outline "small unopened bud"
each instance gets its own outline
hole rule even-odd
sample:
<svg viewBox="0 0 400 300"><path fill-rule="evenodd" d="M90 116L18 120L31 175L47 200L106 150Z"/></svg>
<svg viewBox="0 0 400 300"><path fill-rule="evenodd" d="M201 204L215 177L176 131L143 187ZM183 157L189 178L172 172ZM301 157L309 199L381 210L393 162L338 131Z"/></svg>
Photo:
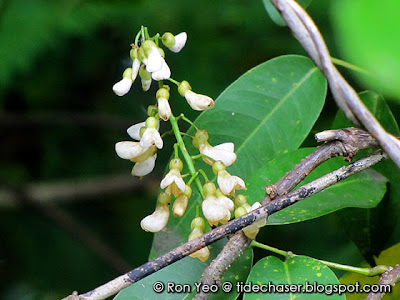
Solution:
<svg viewBox="0 0 400 300"><path fill-rule="evenodd" d="M193 146L198 149L201 147L199 146L205 144L208 140L209 136L208 135L207 130L197 130L195 135L192 141Z"/></svg>
<svg viewBox="0 0 400 300"><path fill-rule="evenodd" d="M175 169L179 171L179 172L182 171L183 167L183 163L179 158L175 158L170 161L169 166L170 170L173 169Z"/></svg>

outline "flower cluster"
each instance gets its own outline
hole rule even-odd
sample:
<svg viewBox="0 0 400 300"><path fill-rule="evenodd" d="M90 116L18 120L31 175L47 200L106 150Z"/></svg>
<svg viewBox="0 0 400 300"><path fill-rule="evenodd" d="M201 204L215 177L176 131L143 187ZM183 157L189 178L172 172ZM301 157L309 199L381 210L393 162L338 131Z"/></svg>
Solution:
<svg viewBox="0 0 400 300"><path fill-rule="evenodd" d="M242 195L235 195L235 191L246 189L245 183L240 177L230 174L226 169L236 161L237 157L234 151L234 144L229 142L213 146L208 142L209 138L207 131L199 129L188 119L182 113L176 118L171 108L170 101L172 91L169 85L164 84L165 79L176 85L178 94L185 98L192 110L203 111L214 107L214 100L208 96L195 93L188 81L184 80L180 82L171 78L171 71L165 59L165 51L159 46L160 42L172 52L179 52L184 46L188 36L183 32L175 36L168 32L161 35L149 36L146 27L142 27L137 36L130 52L133 65L124 71L122 80L116 83L113 87L114 92L119 96L127 94L139 74L143 90L148 91L153 80L158 81L158 89L155 95L155 104L148 106L147 119L128 128L127 133L135 141L123 141L116 143L115 149L118 156L131 161L135 163L132 170L132 175L140 177L147 175L154 169L158 151L164 147L163 136L168 133L160 134L160 120L169 121L177 141L174 147L174 155L169 164L169 170L160 183L160 187L162 191L159 195L155 211L143 219L140 224L144 231L158 232L166 228L170 214L170 206L173 201L172 212L175 217L183 217L191 200L196 207L196 215L191 224L191 232L188 237L190 241L202 235L205 229L206 223L200 215L201 211L209 226L215 226L229 222L236 207L235 214L243 214L253 207L245 203L237 205L238 199L242 199ZM194 126L197 132L191 137L193 146L198 150L198 155L189 154L178 125L178 120L183 120ZM202 158L206 164L211 166L216 180L209 180L204 170L195 168L196 159ZM207 260L210 253L207 246L191 255L203 261ZM191 199L193 185L195 185L202 200ZM251 237L258 228L256 224L253 229L249 226L246 230ZM181 174L185 168L189 172Z"/></svg>
<svg viewBox="0 0 400 300"><path fill-rule="evenodd" d="M169 79L171 75L170 69L164 58L165 58L165 53L151 38L146 36L145 32L141 30L142 38L141 45L140 47L132 43L132 48L130 52L130 56L132 60L132 67L128 68L124 71L122 80L113 85L113 90L118 96L122 96L129 92L130 89L138 74L141 78L143 91L146 91L150 89L152 79L157 81ZM183 32L175 36L168 32L167 32L162 36L161 40L165 46L175 53L179 52L185 45L187 38L187 34Z"/></svg>

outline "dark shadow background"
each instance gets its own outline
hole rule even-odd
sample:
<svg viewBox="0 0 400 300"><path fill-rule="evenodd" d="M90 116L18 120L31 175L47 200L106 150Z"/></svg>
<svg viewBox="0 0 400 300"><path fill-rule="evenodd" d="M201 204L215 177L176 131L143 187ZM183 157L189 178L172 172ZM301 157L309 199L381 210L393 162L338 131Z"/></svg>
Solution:
<svg viewBox="0 0 400 300"><path fill-rule="evenodd" d="M146 262L152 240L152 234L143 232L139 224L141 219L153 210L158 190L158 184L171 152L172 141L167 142L159 154L155 171L141 181L130 176L131 163L118 158L113 148L116 142L129 139L125 131L130 125L143 121L147 106L155 101L155 84L149 93L142 93L139 79L128 95L120 98L113 94L111 86L120 79L123 71L130 63L129 54L130 44L142 24L149 27L150 34L187 31L188 37L186 46L179 54L165 53L174 78L189 81L194 90L215 98L233 81L249 69L269 59L280 55L304 52L287 28L277 26L270 21L261 1L228 0L224 1L127 1L87 1L5 0L0 3L0 287L0 299L59 299L75 290L86 292L132 268ZM360 254L338 227L335 216L328 216L299 224L263 229L263 238L268 244L298 253L345 263L358 263ZM329 0L313 2L308 9L325 37L333 55L337 57L329 21ZM314 131L328 128L337 109L330 96ZM181 99L170 99L171 104L176 111L183 111L192 118L196 116ZM43 187L40 192L47 200L37 205L32 197L32 187ZM50 186L58 193L65 189L66 197L52 197ZM85 193L79 188L83 182L90 191ZM265 256L266 252L256 251L256 257ZM315 145L310 137L305 144Z"/></svg>

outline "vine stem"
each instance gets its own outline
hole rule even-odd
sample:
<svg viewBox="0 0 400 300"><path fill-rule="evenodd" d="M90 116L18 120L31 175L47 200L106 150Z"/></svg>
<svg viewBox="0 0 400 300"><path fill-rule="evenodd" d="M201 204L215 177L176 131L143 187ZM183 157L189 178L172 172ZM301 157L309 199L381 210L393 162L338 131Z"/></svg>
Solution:
<svg viewBox="0 0 400 300"><path fill-rule="evenodd" d="M180 150L187 165L189 172L192 177L196 176L196 171L194 166L193 161L187 150L180 131L176 118L172 113L169 119L176 138L178 146ZM204 195L202 185L199 178L197 176L194 180L194 181L202 197L204 199Z"/></svg>
<svg viewBox="0 0 400 300"><path fill-rule="evenodd" d="M317 259L319 261L329 267L345 271L357 273L366 276L374 276L382 274L388 270L388 267L383 265L379 265L375 267L371 268L363 268L346 265L336 263ZM253 240L250 245L250 246L259 248L281 255L287 258L298 256L298 255L288 251L281 250L277 248L267 245L261 243Z"/></svg>
<svg viewBox="0 0 400 300"><path fill-rule="evenodd" d="M317 66L324 74L328 81L332 94L338 105L343 111L348 119L349 119L355 124L362 124L367 130L379 143L382 148L400 169L400 141L385 130L363 103L353 88L348 83L334 66L331 59L329 51L321 34L312 19L300 5L295 0L270 0L280 13L294 35L299 41Z"/></svg>

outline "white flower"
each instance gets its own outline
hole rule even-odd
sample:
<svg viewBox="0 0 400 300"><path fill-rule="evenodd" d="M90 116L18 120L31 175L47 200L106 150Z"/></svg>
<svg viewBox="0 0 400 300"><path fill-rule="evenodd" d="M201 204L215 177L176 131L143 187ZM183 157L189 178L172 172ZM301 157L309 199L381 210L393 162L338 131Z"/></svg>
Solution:
<svg viewBox="0 0 400 300"><path fill-rule="evenodd" d="M157 129L155 128L146 128L140 140L140 145L145 148L154 145L159 149L161 149L163 146L163 141Z"/></svg>
<svg viewBox="0 0 400 300"><path fill-rule="evenodd" d="M162 67L163 63L165 63L165 62L163 58L160 53L160 52L156 46L151 46L150 50L147 56L147 59L144 60L145 65L146 63L146 68L147 72L151 73L159 71Z"/></svg>
<svg viewBox="0 0 400 300"><path fill-rule="evenodd" d="M234 152L234 144L230 142L221 144L213 147L207 142L199 146L200 153L211 158L216 161L222 161L223 164L227 167L231 165L235 162L237 157L235 153ZM204 158L204 160L207 164L211 165L214 163L208 159Z"/></svg>
<svg viewBox="0 0 400 300"><path fill-rule="evenodd" d="M159 205L152 214L147 216L143 219L142 220L140 224L143 230L151 232L158 232L160 231L167 225L169 217L169 209L167 205Z"/></svg>
<svg viewBox="0 0 400 300"><path fill-rule="evenodd" d="M211 195L209 195L203 200L202 205L202 210L205 217L211 226L212 225L218 225L218 223L222 223L223 224L229 221L231 216L230 210L226 207L226 204L218 200L215 196Z"/></svg>
<svg viewBox="0 0 400 300"><path fill-rule="evenodd" d="M182 178L180 171L178 169L172 168L166 175L160 184L161 189L163 189L167 187L169 188L168 192L172 192L176 197L181 193L185 192L186 188L185 182Z"/></svg>
<svg viewBox="0 0 400 300"><path fill-rule="evenodd" d="M169 103L169 101L165 98L161 97L157 99L158 105L158 111L159 115L162 119L166 121L170 118L171 114L171 109Z"/></svg>
<svg viewBox="0 0 400 300"><path fill-rule="evenodd" d="M187 90L184 95L185 98L193 110L201 111L209 109L213 107L214 107L214 103L213 99L205 95L199 94L196 93L190 90Z"/></svg>
<svg viewBox="0 0 400 300"><path fill-rule="evenodd" d="M117 154L120 158L132 160L146 153L149 149L148 147L142 147L139 142L123 141L121 142L116 143L115 148Z"/></svg>
<svg viewBox="0 0 400 300"><path fill-rule="evenodd" d="M201 249L191 254L190 253L190 257L199 259L203 262L207 260L210 254L208 247L205 247ZM189 241L193 240L199 237L203 234L202 230L199 228L195 227L190 234L188 240Z"/></svg>
<svg viewBox="0 0 400 300"><path fill-rule="evenodd" d="M133 61L132 66L132 77L131 75L132 82L134 82L136 78L139 71L139 70L141 63L139 59L137 58L136 57Z"/></svg>
<svg viewBox="0 0 400 300"><path fill-rule="evenodd" d="M169 67L163 58L162 66L159 70L152 73L152 78L157 81L164 80L170 78L171 74L170 68Z"/></svg>
<svg viewBox="0 0 400 300"><path fill-rule="evenodd" d="M121 96L122 96L128 93L132 85L132 79L130 78L124 77L123 79L113 85L113 90L116 95Z"/></svg>
<svg viewBox="0 0 400 300"><path fill-rule="evenodd" d="M142 162L137 162L134 166L131 172L132 175L135 176L142 177L151 173L155 166L155 163L157 156L155 153L153 156L149 156L147 159Z"/></svg>
<svg viewBox="0 0 400 300"><path fill-rule="evenodd" d="M173 46L169 47L170 50L176 53L180 52L183 47L184 47L187 40L187 36L186 32L182 32L175 36L174 35L175 40L175 44Z"/></svg>
<svg viewBox="0 0 400 300"><path fill-rule="evenodd" d="M222 192L223 193L227 195L233 195L236 189L237 190L245 189L246 187L245 183L240 177L231 175L226 170L222 170L218 172L217 176L217 180L219 187Z"/></svg>
<svg viewBox="0 0 400 300"><path fill-rule="evenodd" d="M232 212L234 209L234 202L232 200L225 196L221 194L219 194L217 199L218 203L222 206L229 210L229 212Z"/></svg>

